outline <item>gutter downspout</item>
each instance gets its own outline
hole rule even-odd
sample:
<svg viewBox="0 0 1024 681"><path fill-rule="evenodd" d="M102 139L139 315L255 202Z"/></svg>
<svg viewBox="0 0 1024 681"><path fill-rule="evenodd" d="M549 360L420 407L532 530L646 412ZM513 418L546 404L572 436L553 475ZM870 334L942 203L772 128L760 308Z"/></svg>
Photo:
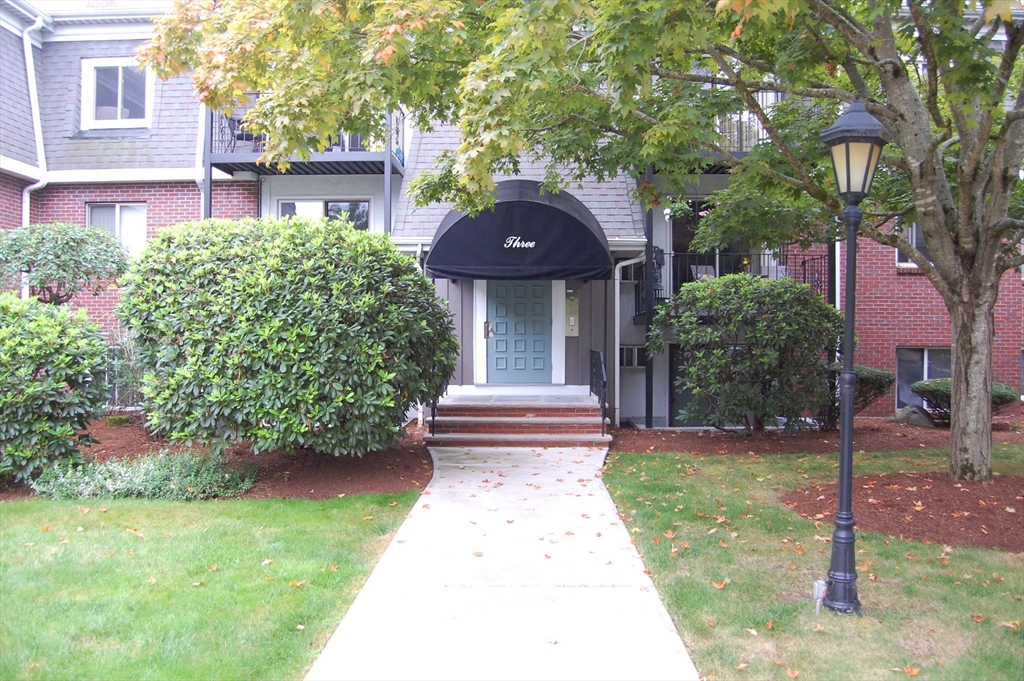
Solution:
<svg viewBox="0 0 1024 681"><path fill-rule="evenodd" d="M621 403L620 399L621 391L620 376L621 370L617 355L621 340L621 325L620 309L622 269L627 266L637 264L645 261L645 256L641 256L619 263L615 266L614 312L615 317L614 326L614 350L613 354L614 378L614 427L620 427L620 419Z"/></svg>
<svg viewBox="0 0 1024 681"><path fill-rule="evenodd" d="M22 226L28 226L31 221L31 204L30 193L47 185L46 175L47 169L37 86L34 63L34 57L30 34L43 28L44 20L42 16L38 16L32 25L22 30L22 37L30 103L32 114L37 160L41 175L40 180L23 188L22 193Z"/></svg>

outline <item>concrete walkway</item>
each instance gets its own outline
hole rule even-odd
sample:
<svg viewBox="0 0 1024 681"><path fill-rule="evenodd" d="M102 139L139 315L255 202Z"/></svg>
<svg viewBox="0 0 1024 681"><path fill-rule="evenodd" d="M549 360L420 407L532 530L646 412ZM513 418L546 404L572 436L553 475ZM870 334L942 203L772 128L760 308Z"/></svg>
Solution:
<svg viewBox="0 0 1024 681"><path fill-rule="evenodd" d="M700 678L648 576L600 476L603 450L479 449L433 448L435 475L306 678L310 681L345 679L696 679Z"/></svg>

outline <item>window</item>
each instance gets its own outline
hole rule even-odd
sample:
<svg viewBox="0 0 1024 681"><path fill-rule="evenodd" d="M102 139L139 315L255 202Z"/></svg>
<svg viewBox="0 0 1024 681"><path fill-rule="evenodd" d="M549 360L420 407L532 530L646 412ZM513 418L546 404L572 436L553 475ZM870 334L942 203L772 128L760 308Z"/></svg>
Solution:
<svg viewBox="0 0 1024 681"><path fill-rule="evenodd" d="M923 400L911 391L910 386L917 381L951 377L951 351L947 349L925 348L897 348L897 409L912 404L923 406Z"/></svg>
<svg viewBox="0 0 1024 681"><path fill-rule="evenodd" d="M128 252L130 257L136 257L142 253L146 244L146 203L96 203L87 205L87 221L89 226L104 229L117 238L122 245Z"/></svg>
<svg viewBox="0 0 1024 681"><path fill-rule="evenodd" d="M904 237L931 262L930 253L921 226L916 222L904 225ZM897 263L902 266L913 267L917 267L917 265L907 258L907 256L897 249Z"/></svg>
<svg viewBox="0 0 1024 681"><path fill-rule="evenodd" d="M132 57L119 58L82 59L82 95L81 126L82 130L105 128L140 128L149 127L151 122L154 85L154 78L151 71L139 67Z"/></svg>
<svg viewBox="0 0 1024 681"><path fill-rule="evenodd" d="M368 230L370 218L370 202L366 200L288 200L279 202L279 217L294 216L313 218L326 217L333 220L346 218L351 221L357 230Z"/></svg>
<svg viewBox="0 0 1024 681"><path fill-rule="evenodd" d="M641 345L639 346L620 346L619 363L621 367L630 368L641 368L646 366L646 347Z"/></svg>

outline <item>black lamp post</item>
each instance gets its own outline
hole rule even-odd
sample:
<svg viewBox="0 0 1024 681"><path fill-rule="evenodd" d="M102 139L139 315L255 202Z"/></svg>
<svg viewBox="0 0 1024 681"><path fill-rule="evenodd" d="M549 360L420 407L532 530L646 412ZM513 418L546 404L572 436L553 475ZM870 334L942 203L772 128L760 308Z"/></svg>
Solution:
<svg viewBox="0 0 1024 681"><path fill-rule="evenodd" d="M866 110L863 104L858 101L849 106L833 125L821 133L821 138L830 148L838 192L842 200L847 204L844 213L847 245L844 305L845 325L843 344L843 364L840 380L840 457L838 510L835 517L831 559L824 605L832 610L844 613L860 613L856 584L854 519L851 508L852 486L852 454L855 374L853 369L855 292L857 241L857 234L862 215L859 205L868 194L882 148L892 138L886 128Z"/></svg>

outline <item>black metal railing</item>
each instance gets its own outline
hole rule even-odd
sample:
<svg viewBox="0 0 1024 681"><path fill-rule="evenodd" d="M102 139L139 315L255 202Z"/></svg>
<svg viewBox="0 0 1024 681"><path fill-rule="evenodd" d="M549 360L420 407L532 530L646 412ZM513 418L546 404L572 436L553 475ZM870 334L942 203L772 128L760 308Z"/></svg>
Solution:
<svg viewBox="0 0 1024 681"><path fill-rule="evenodd" d="M604 354L602 351L590 349L590 393L598 398L600 407L601 427L601 434L605 435L606 432L605 427L607 411L607 374Z"/></svg>
<svg viewBox="0 0 1024 681"><path fill-rule="evenodd" d="M770 279L791 278L808 285L821 296L826 296L828 285L828 255L802 258L798 254L757 252L747 253L724 251L716 251L704 253L683 252L668 254L670 283L670 291L675 293L686 283L738 273L748 273ZM634 298L635 306L635 319L646 315L645 267L636 267ZM663 268L655 267L655 306L667 299L663 295Z"/></svg>
<svg viewBox="0 0 1024 681"><path fill-rule="evenodd" d="M247 93L244 103L237 104L229 115L223 112L214 112L211 145L211 152L215 154L242 154L263 153L266 140L264 135L254 133L246 129L243 118L253 108L260 97L260 93ZM359 134L341 131L338 135L329 137L329 145L325 152L368 151L365 141ZM395 112L391 119L391 139L392 151L400 162L404 164L404 112Z"/></svg>
<svg viewBox="0 0 1024 681"><path fill-rule="evenodd" d="M435 433L435 423L437 412L438 399L433 399L430 404L430 412L429 433L434 436Z"/></svg>

